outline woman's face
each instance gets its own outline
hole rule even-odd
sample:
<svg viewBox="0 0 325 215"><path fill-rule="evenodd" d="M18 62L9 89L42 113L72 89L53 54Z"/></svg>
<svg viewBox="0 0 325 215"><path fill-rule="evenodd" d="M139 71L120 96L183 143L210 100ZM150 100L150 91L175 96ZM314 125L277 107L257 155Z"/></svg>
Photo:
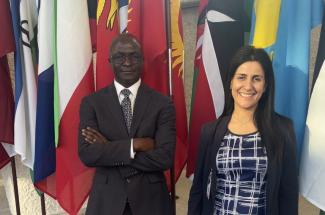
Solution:
<svg viewBox="0 0 325 215"><path fill-rule="evenodd" d="M230 89L231 89L232 96L234 100L234 108L238 110L240 109L244 110L248 110L255 111L259 101L265 89L265 78L263 69L259 62L255 61L249 61L240 65L237 69L231 81Z"/></svg>

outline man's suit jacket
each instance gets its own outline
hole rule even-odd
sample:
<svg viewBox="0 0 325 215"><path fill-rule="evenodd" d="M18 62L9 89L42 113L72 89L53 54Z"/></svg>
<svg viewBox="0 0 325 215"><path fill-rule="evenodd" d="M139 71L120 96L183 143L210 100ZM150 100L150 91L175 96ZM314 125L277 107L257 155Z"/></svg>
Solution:
<svg viewBox="0 0 325 215"><path fill-rule="evenodd" d="M277 143L278 150L278 154L272 155L269 150L269 146L266 146L268 162L267 166L266 207L266 215L298 215L298 183L296 158L295 137L291 120L277 114L273 122L278 129L282 132L281 142ZM202 128L195 172L193 184L190 193L188 207L188 215L212 215L214 210L217 183L216 170L216 156L220 145L228 128L228 124L230 120L230 116L224 116L213 122L205 124Z"/></svg>
<svg viewBox="0 0 325 215"><path fill-rule="evenodd" d="M133 215L166 215L171 214L171 208L170 199L163 172L171 167L173 163L176 137L175 120L175 110L171 100L167 97L162 95L143 84L140 85L134 105L133 116L130 135L128 133L123 116L122 110L118 99L115 87L113 84L91 95L84 98L81 104L80 109L79 148L79 157L84 164L90 167L96 167L96 172L94 178L86 213L88 215L121 215L125 207L127 201L129 202ZM146 152L137 152L134 159L130 159L130 150L131 138L136 138L147 137L153 138L155 142L155 146L153 150ZM110 141L106 144L90 144L85 142L80 130L88 126L97 130Z"/></svg>

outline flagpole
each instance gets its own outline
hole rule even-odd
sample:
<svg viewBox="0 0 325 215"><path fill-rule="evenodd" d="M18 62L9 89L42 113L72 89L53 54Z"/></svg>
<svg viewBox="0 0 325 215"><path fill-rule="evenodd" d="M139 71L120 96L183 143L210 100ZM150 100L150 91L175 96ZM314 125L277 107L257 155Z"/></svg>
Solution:
<svg viewBox="0 0 325 215"><path fill-rule="evenodd" d="M169 87L169 95L172 100L173 100L173 93L172 88L173 90L172 79L172 48L171 19L171 5L170 0L165 0L166 23L166 36L167 40L168 56L168 67ZM171 195L171 199L173 214L176 215L176 207L175 188L175 170L174 163L173 161L173 165L170 170L170 177Z"/></svg>
<svg viewBox="0 0 325 215"><path fill-rule="evenodd" d="M46 215L45 199L45 197L43 191L40 195L41 203L41 209L42 215Z"/></svg>
<svg viewBox="0 0 325 215"><path fill-rule="evenodd" d="M20 213L20 209L19 196L18 189L17 176L16 171L15 158L14 156L10 158L11 162L12 172L13 180L14 194L15 198L16 208L16 214L18 215L22 214Z"/></svg>
<svg viewBox="0 0 325 215"><path fill-rule="evenodd" d="M172 81L172 42L171 23L171 7L170 0L166 0L166 29L167 39L168 57L168 68L169 86L169 95L173 100L173 93L172 88L173 90Z"/></svg>

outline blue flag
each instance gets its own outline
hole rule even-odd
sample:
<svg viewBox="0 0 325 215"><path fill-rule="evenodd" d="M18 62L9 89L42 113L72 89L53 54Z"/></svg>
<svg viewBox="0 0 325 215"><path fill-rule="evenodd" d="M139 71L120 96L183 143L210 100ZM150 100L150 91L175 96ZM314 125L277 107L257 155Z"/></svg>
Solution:
<svg viewBox="0 0 325 215"><path fill-rule="evenodd" d="M322 0L278 0L272 1L274 7L270 8L270 3L266 0L256 0L255 5L255 10L253 16L253 24L254 28L252 36L252 41L253 45L266 49L272 58L275 75L276 86L275 101L275 111L292 119L293 121L297 139L298 157L300 157L304 135L306 115L307 115L309 74L309 60L310 36L312 28L321 23L322 15ZM265 17L263 10L274 10L268 14L273 17Z"/></svg>
<svg viewBox="0 0 325 215"><path fill-rule="evenodd" d="M36 129L35 148L34 173L34 182L36 183L55 172L55 150L54 127L54 77L53 54L53 16L54 6L51 1L41 1L38 20L38 34L39 56L38 82L37 95Z"/></svg>

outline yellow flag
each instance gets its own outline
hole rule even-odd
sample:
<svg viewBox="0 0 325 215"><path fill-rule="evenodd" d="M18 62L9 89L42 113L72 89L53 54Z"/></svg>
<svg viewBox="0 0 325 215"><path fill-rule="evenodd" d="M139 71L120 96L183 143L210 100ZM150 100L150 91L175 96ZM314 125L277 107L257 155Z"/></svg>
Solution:
<svg viewBox="0 0 325 215"><path fill-rule="evenodd" d="M253 44L255 47L262 48L266 48L274 44L276 40L277 33L280 13L281 0L256 0L255 3L254 7L255 15L255 28L253 40Z"/></svg>

